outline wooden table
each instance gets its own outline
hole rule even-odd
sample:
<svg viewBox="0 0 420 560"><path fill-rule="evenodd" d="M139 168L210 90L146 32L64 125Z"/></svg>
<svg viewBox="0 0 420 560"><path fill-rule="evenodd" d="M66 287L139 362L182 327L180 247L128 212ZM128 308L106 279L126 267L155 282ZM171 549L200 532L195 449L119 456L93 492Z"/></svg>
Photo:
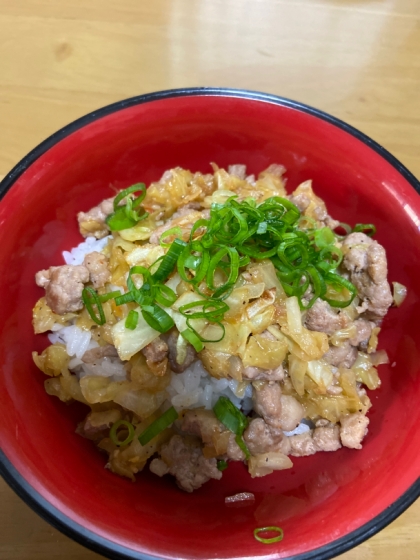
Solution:
<svg viewBox="0 0 420 560"><path fill-rule="evenodd" d="M150 91L187 86L222 86L260 90L292 98L327 111L364 131L393 153L419 178L420 170L420 0L155 0L148 2L144 0L0 0L0 175L4 175L25 153L58 128L89 111L117 100ZM1 481L0 486L0 559L5 560L74 560L92 560L100 557L66 538L39 518ZM390 526L367 542L341 556L341 560L417 560L420 556L420 500Z"/></svg>

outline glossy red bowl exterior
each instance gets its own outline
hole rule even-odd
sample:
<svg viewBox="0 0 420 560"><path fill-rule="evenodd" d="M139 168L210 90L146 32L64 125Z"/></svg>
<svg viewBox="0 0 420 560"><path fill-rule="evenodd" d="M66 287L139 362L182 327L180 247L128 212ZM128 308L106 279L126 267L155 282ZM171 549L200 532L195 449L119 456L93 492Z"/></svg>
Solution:
<svg viewBox="0 0 420 560"><path fill-rule="evenodd" d="M191 89L163 92L130 99L94 112L60 130L23 159L1 183L0 224L1 309L3 326L0 351L1 471L5 479L28 504L55 526L84 545L113 558L168 558L172 559L261 558L327 559L365 540L393 520L418 497L420 465L420 331L417 320L420 315L420 184L393 156L355 129L315 109L269 95L235 90ZM347 223L374 222L378 229L377 238L387 248L391 281L396 280L408 286L408 296L402 308L391 310L384 323L379 346L388 350L391 365L380 367L383 386L371 394L370 429L361 452L348 449L293 460L294 468L253 481L242 464L232 464L219 482L211 481L192 495L179 491L171 478L159 479L145 470L134 484L104 469L105 459L90 442L75 434L75 425L85 414L82 405L66 405L44 393L44 375L32 364L31 351L45 348L46 337L33 335L30 310L43 292L33 283L36 270L62 263L61 252L80 242L75 216L113 193L109 187L123 188L135 182L157 180L166 169L176 166L207 172L212 160L222 167L232 163L246 163L253 174L276 162L286 165L289 189L312 177L317 194L326 199L331 215ZM281 525L285 540L267 546L254 540L253 529L267 525ZM242 490L255 493L255 505L239 508L226 508L224 498Z"/></svg>

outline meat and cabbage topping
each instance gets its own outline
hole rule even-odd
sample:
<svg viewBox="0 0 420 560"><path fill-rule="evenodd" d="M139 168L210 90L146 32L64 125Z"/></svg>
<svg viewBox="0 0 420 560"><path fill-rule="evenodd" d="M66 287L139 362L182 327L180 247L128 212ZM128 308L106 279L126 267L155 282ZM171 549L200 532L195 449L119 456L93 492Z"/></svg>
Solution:
<svg viewBox="0 0 420 560"><path fill-rule="evenodd" d="M220 479L231 461L244 462L253 478L292 467L292 458L347 448L360 449L368 431L370 400L366 389L374 390L381 385L376 366L388 362L386 352L377 348L381 322L393 301L388 279L385 249L373 238L374 226L358 223L353 229L334 220L308 180L287 195L282 165L272 165L257 177L247 174L245 165L234 165L225 170L213 165L213 174L192 173L180 168L169 170L146 190L143 184L134 185L77 216L81 234L87 239L65 256L68 263L37 272L36 283L46 291L32 310L35 333L49 332L50 345L40 354L33 352L34 363L46 374L45 391L64 402L79 401L91 409L76 431L94 442L108 457L107 467L117 474L133 479L146 466L158 476L172 474L181 489L191 492L210 479Z"/></svg>

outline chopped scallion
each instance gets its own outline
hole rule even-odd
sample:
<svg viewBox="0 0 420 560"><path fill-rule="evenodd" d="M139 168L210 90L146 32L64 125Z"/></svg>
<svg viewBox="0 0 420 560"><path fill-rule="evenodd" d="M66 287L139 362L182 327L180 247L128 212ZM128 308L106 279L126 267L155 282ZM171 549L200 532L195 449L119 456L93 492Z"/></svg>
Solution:
<svg viewBox="0 0 420 560"><path fill-rule="evenodd" d="M128 315L125 322L125 327L128 329L133 330L137 327L139 315L137 311L133 310L131 310Z"/></svg>
<svg viewBox="0 0 420 560"><path fill-rule="evenodd" d="M82 294L82 300L91 318L96 324L101 325L105 324L106 320L102 305L99 297L96 291L92 287L88 287L83 289ZM93 305L96 305L98 316L93 308Z"/></svg>
<svg viewBox="0 0 420 560"><path fill-rule="evenodd" d="M266 527L256 528L253 533L256 540L264 544L270 544L282 541L284 536L283 530L277 526L270 526ZM277 533L274 537L265 538L260 536L261 533Z"/></svg>
<svg viewBox="0 0 420 560"><path fill-rule="evenodd" d="M148 443L155 437L168 427L178 418L178 414L174 407L171 407L158 418L149 425L142 433L138 438L142 446L144 446Z"/></svg>
<svg viewBox="0 0 420 560"><path fill-rule="evenodd" d="M135 430L133 425L129 422L125 420L119 420L113 424L110 431L109 436L111 440L115 445L120 446L128 445L133 439L135 434ZM121 428L125 428L128 432L126 439L120 441L118 431Z"/></svg>

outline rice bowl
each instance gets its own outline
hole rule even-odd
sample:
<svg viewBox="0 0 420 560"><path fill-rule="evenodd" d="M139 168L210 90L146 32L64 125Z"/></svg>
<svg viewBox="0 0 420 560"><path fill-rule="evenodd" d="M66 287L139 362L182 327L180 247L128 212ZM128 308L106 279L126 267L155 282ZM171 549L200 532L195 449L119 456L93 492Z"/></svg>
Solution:
<svg viewBox="0 0 420 560"><path fill-rule="evenodd" d="M4 232L2 259L5 324L2 351L2 406L5 413L1 432L2 474L27 501L47 518L76 539L102 553L123 558L150 557L217 557L223 549L223 557L274 557L327 558L343 552L388 524L419 495L417 454L418 338L416 323L418 244L418 182L391 156L359 132L315 110L271 96L243 92L212 90L188 90L141 97L96 113L58 133L26 158L2 183L2 192L8 191L1 204ZM231 465L221 481L210 482L192 496L182 494L168 481L147 475L137 480L138 494L132 484L103 469L103 458L73 431L81 409L73 412L44 394L43 374L30 365L30 349L42 352L49 341L37 342L30 330L30 312L40 293L32 285L34 274L80 242L74 220L82 196L86 210L107 196L110 181L119 190L141 178L148 183L176 164L205 171L209 153L223 167L234 161L245 161L253 173L280 159L291 172L291 188L310 176L333 216L350 223L374 221L379 231L378 239L388 252L391 278L407 286L409 295L401 308L401 317L384 323L380 341L389 353L390 365L383 365L382 386L373 402L369 437L360 453L341 449L326 467L316 456L297 460L296 468L251 482L246 471ZM282 544L266 546L254 540L253 529L271 521L285 529ZM225 510L224 498L246 490L255 494L255 506ZM42 402L43 416L32 404ZM340 454L349 455L356 458L343 462ZM50 457L52 444L59 461ZM18 208L20 220L10 218ZM170 136L157 134L170 128Z"/></svg>

